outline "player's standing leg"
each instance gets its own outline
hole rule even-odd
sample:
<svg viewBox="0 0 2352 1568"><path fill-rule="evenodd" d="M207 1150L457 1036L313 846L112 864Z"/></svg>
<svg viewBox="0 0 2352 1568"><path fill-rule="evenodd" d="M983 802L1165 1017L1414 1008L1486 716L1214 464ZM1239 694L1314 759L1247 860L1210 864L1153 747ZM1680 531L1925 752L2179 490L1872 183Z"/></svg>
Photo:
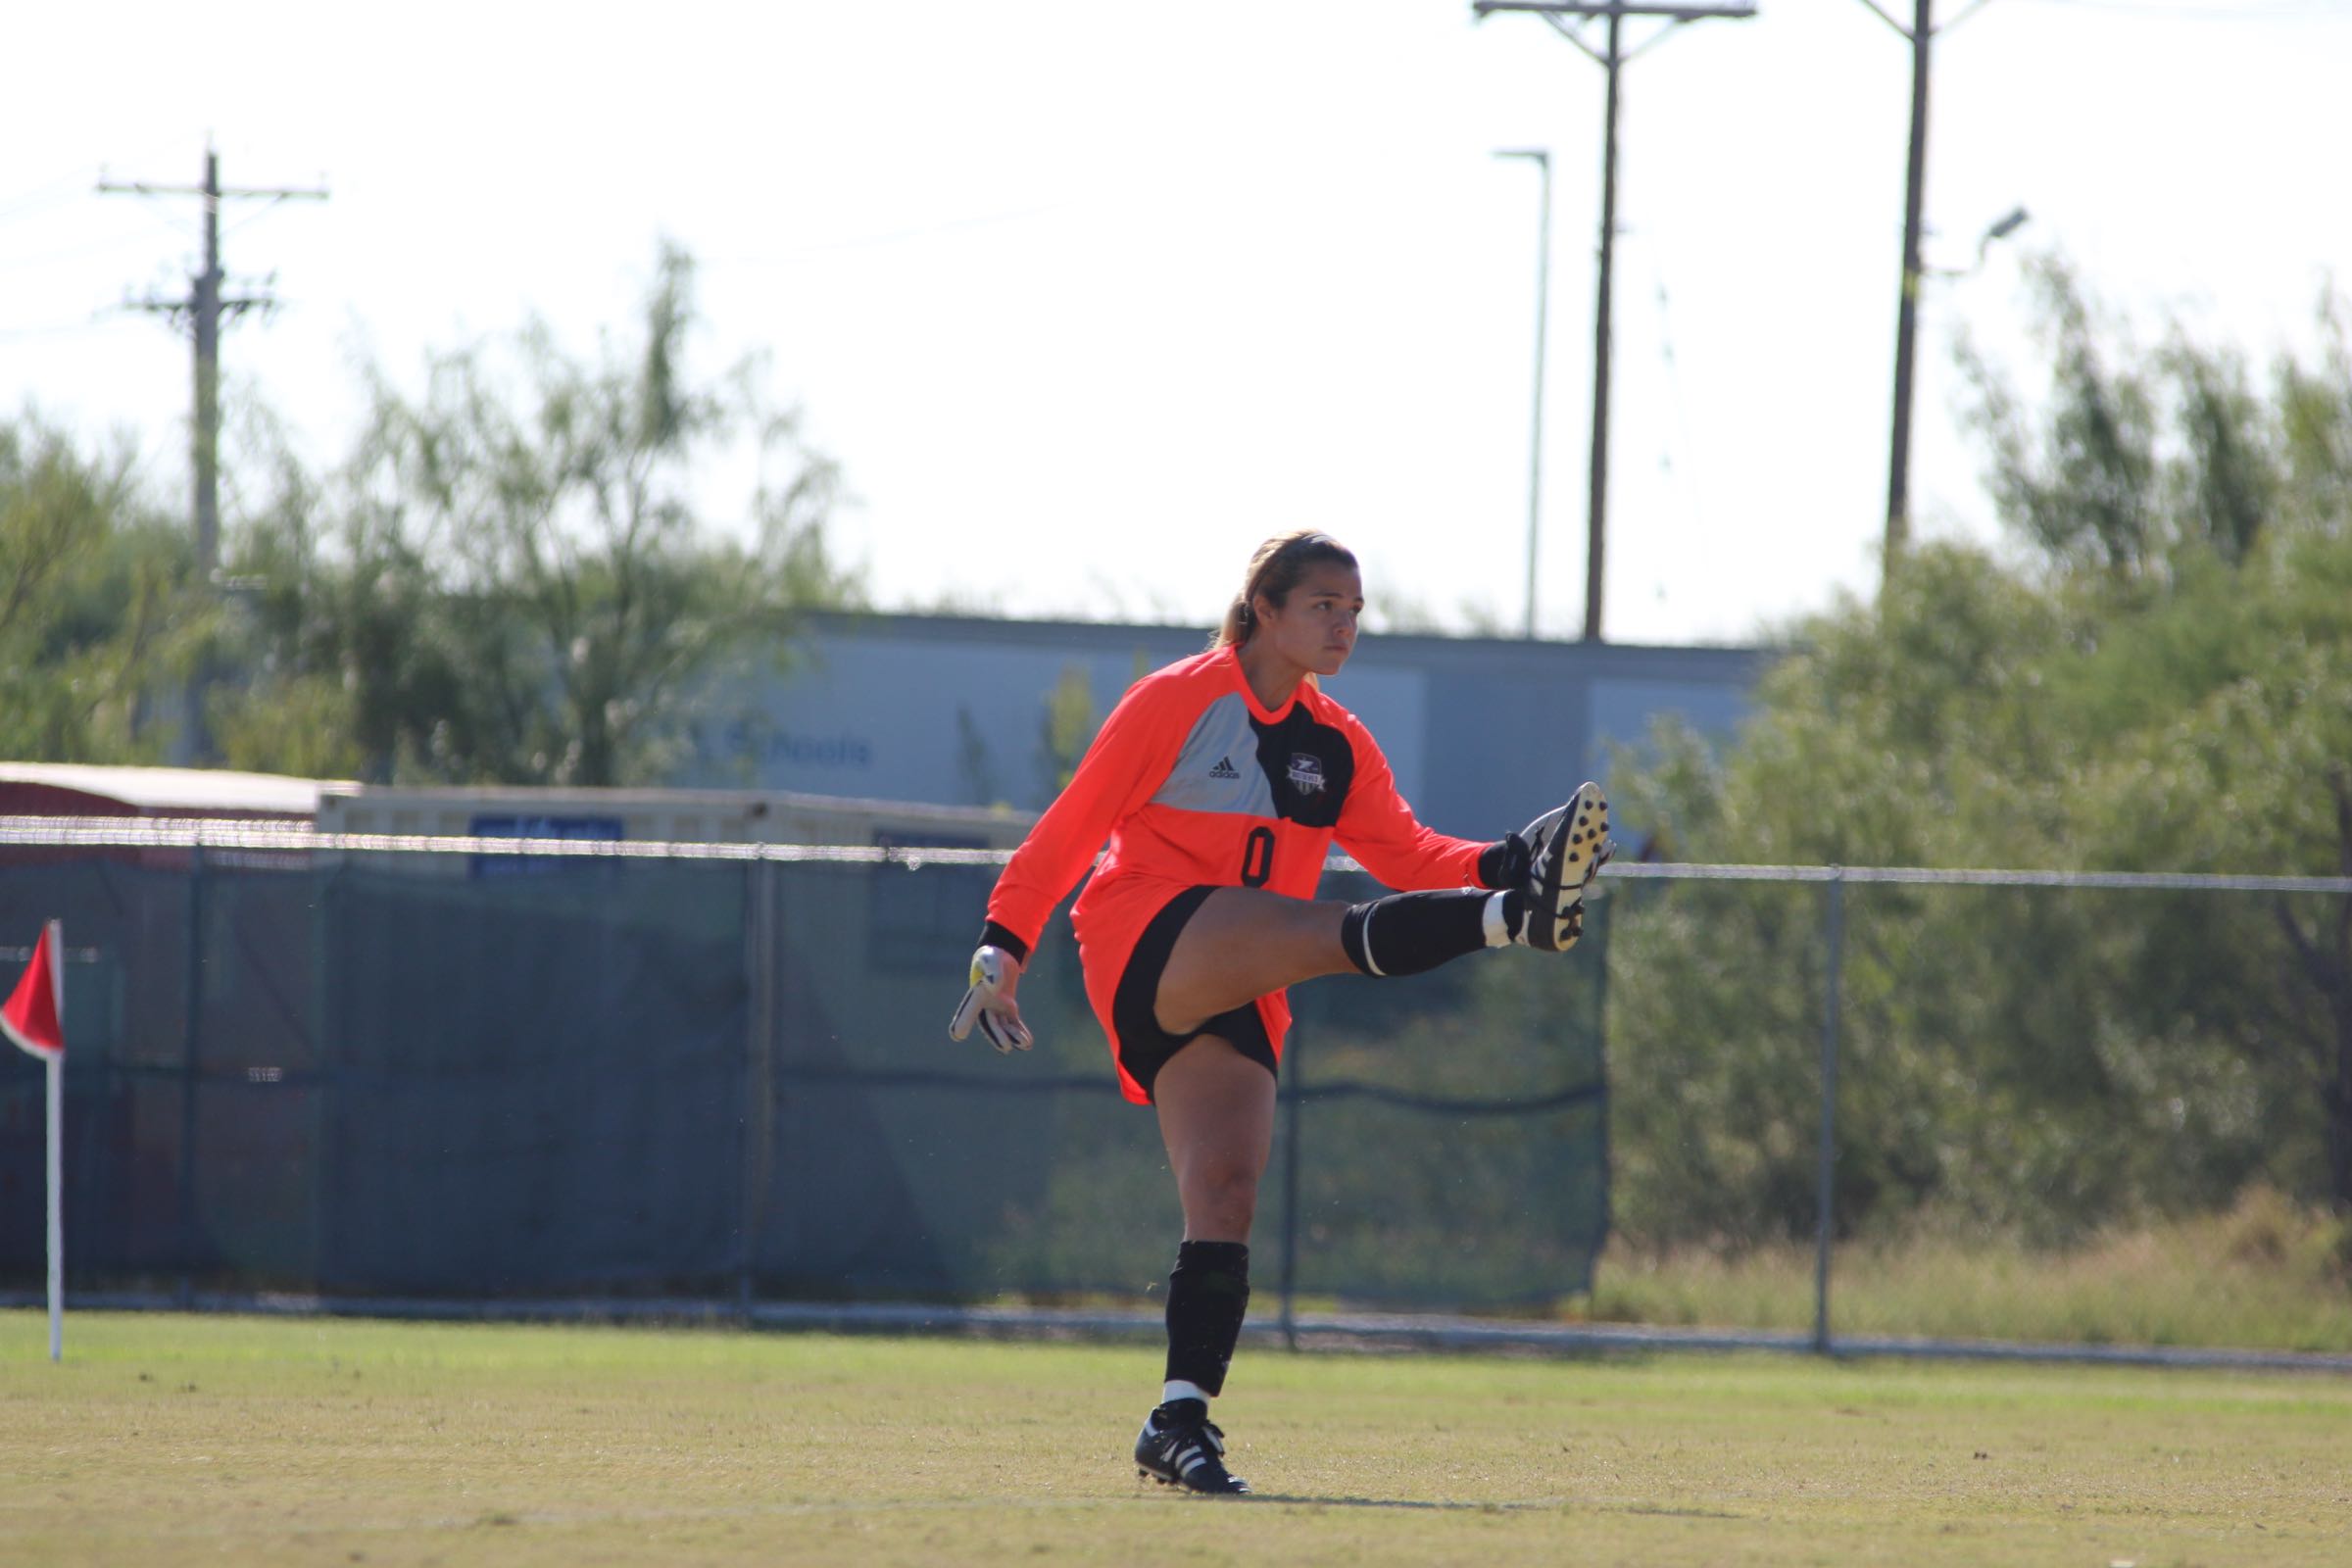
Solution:
<svg viewBox="0 0 2352 1568"><path fill-rule="evenodd" d="M1166 1312L1169 1342L1161 1402L1147 1418L1135 1450L1138 1468L1163 1482L1206 1494L1245 1494L1249 1486L1224 1468L1222 1432L1208 1420L1208 1400L1221 1392L1246 1312L1249 1296L1249 1241L1260 1179L1267 1163L1276 1109L1275 1079L1263 1063L1246 1056L1218 1035L1201 1034L1190 1041L1160 1067L1152 1090L1184 1213L1185 1231L1169 1285Z"/></svg>
<svg viewBox="0 0 2352 1568"><path fill-rule="evenodd" d="M1210 1494L1246 1494L1249 1486L1225 1469L1223 1434L1208 1418L1208 1400L1220 1395L1250 1298L1248 1244L1276 1113L1274 1053L1250 1055L1215 1031L1221 1022L1255 1024L1254 997L1311 976L1354 970L1375 975L1416 973L1482 947L1515 943L1557 952L1574 946L1581 931L1583 893L1608 855L1607 807L1596 786L1587 783L1566 805L1530 824L1509 890L1402 894L1353 906L1297 901L1249 889L1217 889L1186 915L1157 978L1151 1025L1172 1048L1150 1086L1184 1209L1185 1233L1166 1300L1169 1347L1161 1402L1147 1419L1135 1449L1139 1469L1164 1482Z"/></svg>

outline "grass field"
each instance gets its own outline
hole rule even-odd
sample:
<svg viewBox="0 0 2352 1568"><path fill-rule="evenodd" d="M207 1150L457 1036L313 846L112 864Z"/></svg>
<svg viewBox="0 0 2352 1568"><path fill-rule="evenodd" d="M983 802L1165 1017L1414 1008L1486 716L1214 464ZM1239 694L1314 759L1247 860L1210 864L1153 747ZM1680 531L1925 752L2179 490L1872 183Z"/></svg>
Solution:
<svg viewBox="0 0 2352 1568"><path fill-rule="evenodd" d="M1887 1242L1841 1245L1835 1255L1831 1296L1836 1333L1852 1336L1918 1336L2025 1342L2352 1352L2352 1224L2324 1211L2296 1207L2270 1191L2256 1189L2228 1212L2120 1228L2058 1250L2035 1250L2000 1237L1913 1234ZM1613 1240L1597 1273L1598 1289L1576 1313L1597 1321L1811 1331L1815 1312L1815 1255L1812 1246L1761 1246L1727 1254L1692 1249L1646 1253Z"/></svg>
<svg viewBox="0 0 2352 1568"><path fill-rule="evenodd" d="M0 1564L2332 1564L2352 1562L2352 1378L1690 1356L1583 1362L1247 1350L1219 1412L1255 1499L1191 1500L1137 1482L1123 1452L1158 1379L1154 1348L612 1328L557 1328L84 1313L69 1319L66 1362L47 1362L44 1316L0 1312Z"/></svg>

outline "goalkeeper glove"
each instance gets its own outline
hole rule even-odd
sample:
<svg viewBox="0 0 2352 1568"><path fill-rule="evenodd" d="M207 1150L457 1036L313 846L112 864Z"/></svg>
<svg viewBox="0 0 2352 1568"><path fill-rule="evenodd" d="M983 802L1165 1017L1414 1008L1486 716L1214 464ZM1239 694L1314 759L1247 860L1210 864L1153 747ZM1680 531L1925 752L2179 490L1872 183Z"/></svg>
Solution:
<svg viewBox="0 0 2352 1568"><path fill-rule="evenodd" d="M982 1035L1001 1053L1032 1049L1033 1037L1021 1018L1014 995L1020 971L1019 962L1001 948L985 944L974 951L969 971L969 986L952 1017L949 1031L952 1039L962 1042L977 1023Z"/></svg>
<svg viewBox="0 0 2352 1568"><path fill-rule="evenodd" d="M1522 833L1513 831L1500 840L1487 846L1476 863L1479 886L1496 890L1519 888L1527 878L1533 856L1529 841Z"/></svg>

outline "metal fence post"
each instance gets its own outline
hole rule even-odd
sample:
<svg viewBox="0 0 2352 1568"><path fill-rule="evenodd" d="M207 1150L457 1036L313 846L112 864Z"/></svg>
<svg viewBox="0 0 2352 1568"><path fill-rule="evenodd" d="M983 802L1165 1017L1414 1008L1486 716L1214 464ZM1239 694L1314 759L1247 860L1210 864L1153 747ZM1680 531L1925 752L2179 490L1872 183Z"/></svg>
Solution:
<svg viewBox="0 0 2352 1568"><path fill-rule="evenodd" d="M200 842L189 848L187 949L181 1074L182 1095L179 1211L180 1259L179 1305L184 1309L191 1305L199 1230L196 1194L197 1097L200 1072L200 1035L203 999L204 895L204 849Z"/></svg>
<svg viewBox="0 0 2352 1568"><path fill-rule="evenodd" d="M1284 1086L1284 1203L1282 1220L1281 1294L1280 1323L1286 1347L1296 1352L1298 1346L1294 1305L1297 1253L1301 1108L1303 1096L1301 1035L1295 1022L1285 1046L1284 1058L1287 1080Z"/></svg>
<svg viewBox="0 0 2352 1568"><path fill-rule="evenodd" d="M768 1184L772 1170L774 1073L773 1049L778 991L776 968L776 890L778 866L763 858L748 865L745 898L746 977L746 1047L742 1111L739 1201L738 1302L747 1318L753 1305L759 1242L763 1226Z"/></svg>
<svg viewBox="0 0 2352 1568"><path fill-rule="evenodd" d="M1821 1099L1817 1216L1816 1305L1813 1350L1826 1355L1832 1351L1829 1310L1829 1295L1834 1213L1834 1173L1836 1158L1836 1116L1841 991L1841 962L1844 916L1844 880L1841 866L1830 868L1826 921L1826 954L1821 1054Z"/></svg>

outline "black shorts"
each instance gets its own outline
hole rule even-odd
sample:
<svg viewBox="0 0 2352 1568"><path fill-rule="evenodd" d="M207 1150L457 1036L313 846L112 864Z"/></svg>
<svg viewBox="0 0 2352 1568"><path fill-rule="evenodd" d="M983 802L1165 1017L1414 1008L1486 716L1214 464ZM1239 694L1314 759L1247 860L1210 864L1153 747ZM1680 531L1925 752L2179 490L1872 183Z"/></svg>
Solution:
<svg viewBox="0 0 2352 1568"><path fill-rule="evenodd" d="M1212 1034L1227 1041L1244 1056L1276 1073L1276 1054L1254 1000L1209 1018L1194 1029L1178 1035L1162 1028L1156 1019L1155 1001L1162 974L1182 928L1215 888L1202 884L1178 894L1152 918L1133 948L1114 994L1113 1020L1121 1067L1150 1095L1159 1070L1180 1050L1199 1035Z"/></svg>

